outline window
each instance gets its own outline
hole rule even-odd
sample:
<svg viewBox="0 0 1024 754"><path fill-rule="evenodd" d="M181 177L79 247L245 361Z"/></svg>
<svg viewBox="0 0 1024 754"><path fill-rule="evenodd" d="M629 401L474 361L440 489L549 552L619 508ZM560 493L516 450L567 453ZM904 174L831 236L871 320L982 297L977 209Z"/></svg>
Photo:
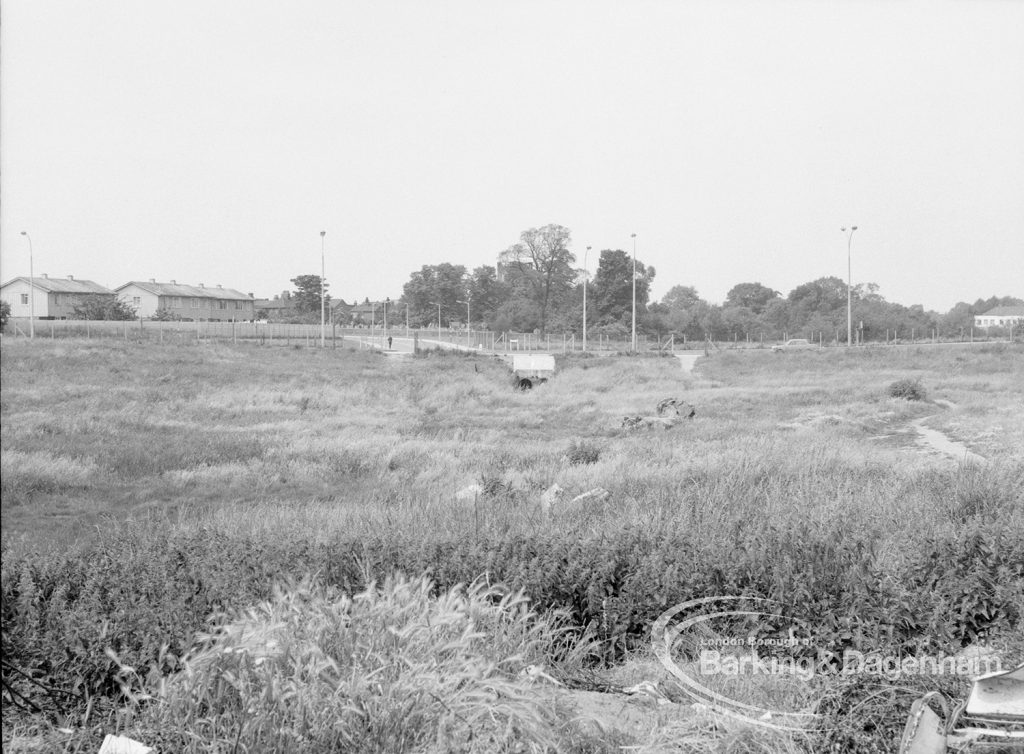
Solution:
<svg viewBox="0 0 1024 754"><path fill-rule="evenodd" d="M235 305L236 310L242 310L246 307L244 307L244 302L242 301L237 301L236 300Z"/></svg>
<svg viewBox="0 0 1024 754"><path fill-rule="evenodd" d="M141 297L137 296L136 296L132 298L132 305L137 308L141 305Z"/></svg>
<svg viewBox="0 0 1024 754"><path fill-rule="evenodd" d="M29 294L23 294L25 293L21 294L21 304L24 305L28 305L29 303Z"/></svg>
<svg viewBox="0 0 1024 754"><path fill-rule="evenodd" d="M181 308L182 305L180 297L171 297L171 308Z"/></svg>
<svg viewBox="0 0 1024 754"><path fill-rule="evenodd" d="M223 310L228 308L227 307L228 302L224 300L218 300L218 308Z"/></svg>
<svg viewBox="0 0 1024 754"><path fill-rule="evenodd" d="M199 309L200 307L200 300L197 298L194 298L190 299L190 308L195 309Z"/></svg>

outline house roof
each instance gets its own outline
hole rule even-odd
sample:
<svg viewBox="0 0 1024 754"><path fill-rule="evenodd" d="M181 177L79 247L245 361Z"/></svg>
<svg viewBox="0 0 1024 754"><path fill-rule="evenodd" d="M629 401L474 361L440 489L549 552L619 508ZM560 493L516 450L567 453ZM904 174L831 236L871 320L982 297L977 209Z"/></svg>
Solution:
<svg viewBox="0 0 1024 754"><path fill-rule="evenodd" d="M92 281L67 278L34 277L31 281L36 288L49 292L63 293L115 294L112 290ZM1 287L5 287L15 282L19 281L29 284L30 278L26 276L19 276L5 283Z"/></svg>
<svg viewBox="0 0 1024 754"><path fill-rule="evenodd" d="M158 296L166 296L188 298L199 298L225 300L253 300L251 296L230 288L193 286L174 283L159 283L151 281L131 281L115 288L115 292L119 292L125 288L133 285L143 290Z"/></svg>
<svg viewBox="0 0 1024 754"><path fill-rule="evenodd" d="M254 305L256 309L289 309L294 307L294 301L283 299L254 299Z"/></svg>
<svg viewBox="0 0 1024 754"><path fill-rule="evenodd" d="M976 316L1024 316L1024 306L1000 306Z"/></svg>

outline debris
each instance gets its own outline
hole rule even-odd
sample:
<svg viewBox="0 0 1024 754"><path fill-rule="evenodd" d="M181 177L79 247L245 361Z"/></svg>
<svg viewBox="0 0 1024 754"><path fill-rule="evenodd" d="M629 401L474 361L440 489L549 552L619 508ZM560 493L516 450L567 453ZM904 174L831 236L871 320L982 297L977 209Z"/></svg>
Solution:
<svg viewBox="0 0 1024 754"><path fill-rule="evenodd" d="M658 687L657 682L646 681L643 681L633 686L622 689L623 693L630 695L638 695L655 700L658 705L670 704L670 701Z"/></svg>
<svg viewBox="0 0 1024 754"><path fill-rule="evenodd" d="M155 754L156 750L130 738L118 735L107 734L99 750L98 754Z"/></svg>
<svg viewBox="0 0 1024 754"><path fill-rule="evenodd" d="M660 416L669 415L680 416L684 418L693 418L696 412L694 406L683 401L673 398L666 398L659 402L656 407L656 413Z"/></svg>
<svg viewBox="0 0 1024 754"><path fill-rule="evenodd" d="M664 429L668 429L674 426L682 419L692 419L696 413L695 407L685 402L675 398L667 398L658 402L656 406L656 416L627 416L622 419L622 429L647 429L659 427Z"/></svg>
<svg viewBox="0 0 1024 754"><path fill-rule="evenodd" d="M957 751L977 750L973 744L979 744L987 750L1018 751L1024 743L1024 730L1020 730L1020 723L1024 721L1024 664L1013 669L986 674L976 678L967 703L954 706L952 716L946 698L940 692L930 692L913 703L899 746L899 754L946 754L947 748ZM942 706L943 716L939 716L929 705L933 699Z"/></svg>
<svg viewBox="0 0 1024 754"><path fill-rule="evenodd" d="M474 501L482 495L484 491L482 487L478 484L471 484L456 493L456 500L461 501Z"/></svg>
<svg viewBox="0 0 1024 754"><path fill-rule="evenodd" d="M967 715L1018 721L1024 721L1024 664L1009 671L996 672L983 675L976 678L965 709Z"/></svg>
<svg viewBox="0 0 1024 754"><path fill-rule="evenodd" d="M543 681L558 686L564 685L558 680L546 673L544 666L530 664L520 672L520 676L527 678L532 682Z"/></svg>
<svg viewBox="0 0 1024 754"><path fill-rule="evenodd" d="M588 503L595 503L602 502L610 497L610 492L603 488L597 487L575 497L571 502L573 504Z"/></svg>
<svg viewBox="0 0 1024 754"><path fill-rule="evenodd" d="M541 508L545 514L549 513L552 505L558 503L561 499L564 492L563 488L559 484L555 483L542 493L540 500Z"/></svg>
<svg viewBox="0 0 1024 754"><path fill-rule="evenodd" d="M628 416L623 418L622 423L622 427L626 429L647 429L656 428L669 429L674 426L678 421L678 417L658 417Z"/></svg>

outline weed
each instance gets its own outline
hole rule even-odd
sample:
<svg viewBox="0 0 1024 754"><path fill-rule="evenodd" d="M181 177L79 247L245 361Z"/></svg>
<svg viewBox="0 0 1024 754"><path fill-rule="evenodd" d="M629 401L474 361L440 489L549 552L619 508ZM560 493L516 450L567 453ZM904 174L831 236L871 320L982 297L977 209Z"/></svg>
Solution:
<svg viewBox="0 0 1024 754"><path fill-rule="evenodd" d="M912 379L906 378L894 382L889 385L887 392L889 397L915 401L922 401L926 399L927 392L919 379Z"/></svg>
<svg viewBox="0 0 1024 754"><path fill-rule="evenodd" d="M566 456L570 465L579 465L594 464L599 460L601 452L599 447L584 440L573 440L566 452Z"/></svg>

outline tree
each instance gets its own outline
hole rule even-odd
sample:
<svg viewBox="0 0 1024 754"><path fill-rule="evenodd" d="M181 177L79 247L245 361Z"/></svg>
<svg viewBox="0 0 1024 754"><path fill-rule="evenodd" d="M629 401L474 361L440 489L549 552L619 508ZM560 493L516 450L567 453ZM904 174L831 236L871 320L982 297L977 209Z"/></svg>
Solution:
<svg viewBox="0 0 1024 754"><path fill-rule="evenodd" d="M691 286L675 285L663 297L661 302L668 310L666 316L667 323L672 332L689 340L703 340L705 333L705 324L710 305L699 296L695 288Z"/></svg>
<svg viewBox="0 0 1024 754"><path fill-rule="evenodd" d="M71 318L82 320L115 320L120 321L136 319L136 309L125 301L108 295L84 295L73 308Z"/></svg>
<svg viewBox="0 0 1024 754"><path fill-rule="evenodd" d="M499 308L509 297L510 293L509 286L505 283L498 280L495 267L485 265L474 269L468 280L468 288L471 304L471 315L475 321L482 321L490 327Z"/></svg>
<svg viewBox="0 0 1024 754"><path fill-rule="evenodd" d="M743 307L750 310L755 314L761 314L770 302L778 298L781 294L757 282L752 283L741 283L734 286L726 295L725 307Z"/></svg>
<svg viewBox="0 0 1024 754"><path fill-rule="evenodd" d="M322 286L322 280L319 275L308 274L298 276L290 281L297 289L291 298L294 308L301 314L319 314L321 310L321 291L328 286ZM330 295L324 295L325 303L329 305L330 301Z"/></svg>
<svg viewBox="0 0 1024 754"><path fill-rule="evenodd" d="M594 303L599 324L623 323L631 327L633 287L633 258L623 250L603 250L601 254L594 282ZM641 261L636 260L636 300L638 319L645 310L649 295L650 286L655 276L655 270L644 265Z"/></svg>
<svg viewBox="0 0 1024 754"><path fill-rule="evenodd" d="M570 230L560 225L550 224L540 228L531 228L522 232L518 243L501 253L499 261L509 273L513 290L528 295L536 305L540 320L539 325L541 332L545 331L550 308L560 303L560 299L571 291L575 273L571 266L575 261L575 257L568 249L570 238Z"/></svg>
<svg viewBox="0 0 1024 754"><path fill-rule="evenodd" d="M9 303L5 301L0 301L0 332L4 331L10 316L11 308Z"/></svg>
<svg viewBox="0 0 1024 754"><path fill-rule="evenodd" d="M691 308L704 301L693 286L675 285L663 297L661 303L665 305L671 310L683 310Z"/></svg>
<svg viewBox="0 0 1024 754"><path fill-rule="evenodd" d="M789 313L788 329L790 333L802 331L810 327L815 330L832 331L838 327L845 327L846 321L847 293L847 283L833 276L821 278L798 286L788 295Z"/></svg>
<svg viewBox="0 0 1024 754"><path fill-rule="evenodd" d="M457 302L464 301L469 290L465 266L443 263L435 265L423 265L419 271L413 273L403 287L402 303L409 304L411 322L416 321L419 326L428 326L436 322L440 302L442 322L460 318L461 313L464 317L465 305Z"/></svg>
<svg viewBox="0 0 1024 754"><path fill-rule="evenodd" d="M166 308L158 308L150 318L155 321L179 321L182 319L181 315ZM264 319L265 317L265 311L264 313Z"/></svg>

